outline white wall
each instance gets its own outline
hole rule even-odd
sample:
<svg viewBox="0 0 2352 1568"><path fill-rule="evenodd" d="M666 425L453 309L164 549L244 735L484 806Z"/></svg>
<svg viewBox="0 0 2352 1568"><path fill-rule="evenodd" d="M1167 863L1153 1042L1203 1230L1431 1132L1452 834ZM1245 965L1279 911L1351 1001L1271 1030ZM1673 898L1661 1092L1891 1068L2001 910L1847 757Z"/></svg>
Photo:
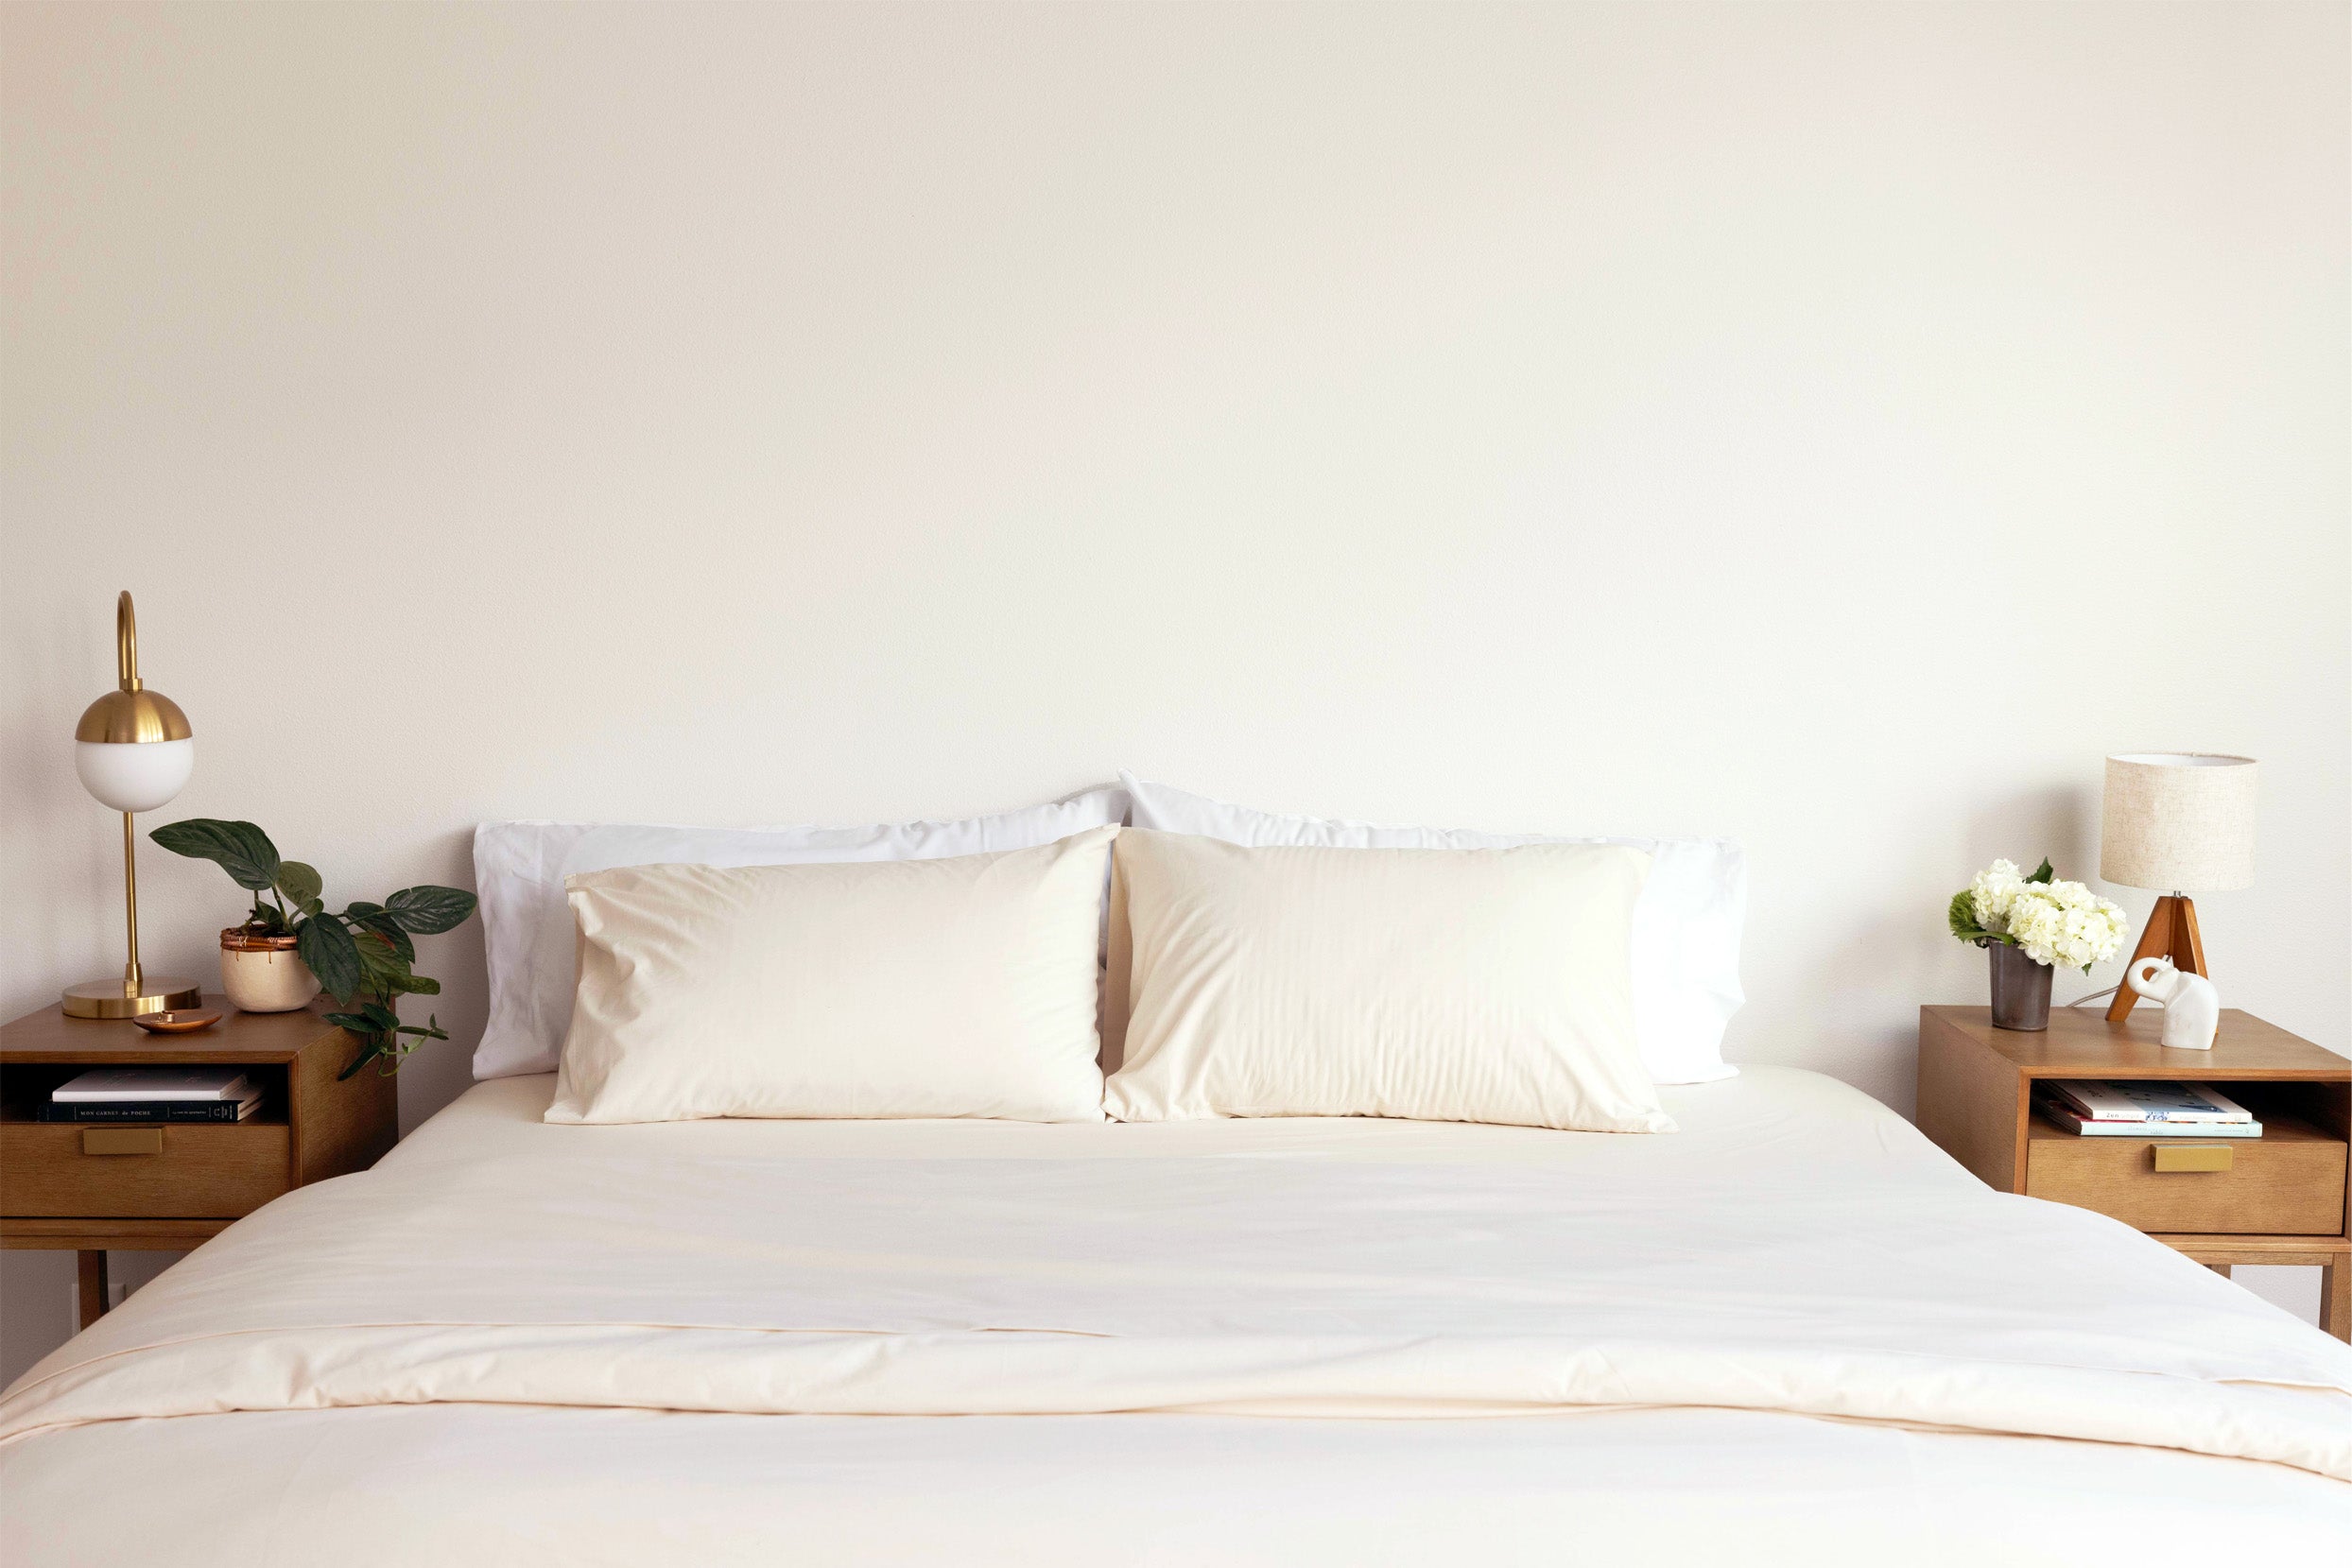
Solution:
<svg viewBox="0 0 2352 1568"><path fill-rule="evenodd" d="M147 676L193 717L199 770L170 815L250 817L349 900L423 879L467 883L470 826L506 815L741 822L956 815L1045 799L1119 767L1271 807L1495 828L1723 833L1750 847L1755 907L1736 1059L1814 1065L1908 1108L1917 1005L1982 999L1982 958L1943 934L1946 897L1994 854L2094 870L2101 755L2126 748L2241 750L2265 762L2260 885L2200 905L2224 996L2339 1049L2352 1042L2352 648L2347 646L2347 31L2341 5L1484 8L9 8L0 57L5 182L0 1003L13 1016L119 964L117 826L73 780L72 722L112 681L112 594L136 591ZM238 901L213 869L149 853L142 888L150 965L204 973ZM456 1035L403 1080L409 1124L457 1094L485 1008L477 926L426 945ZM64 1335L67 1260L9 1255L3 1375Z"/></svg>

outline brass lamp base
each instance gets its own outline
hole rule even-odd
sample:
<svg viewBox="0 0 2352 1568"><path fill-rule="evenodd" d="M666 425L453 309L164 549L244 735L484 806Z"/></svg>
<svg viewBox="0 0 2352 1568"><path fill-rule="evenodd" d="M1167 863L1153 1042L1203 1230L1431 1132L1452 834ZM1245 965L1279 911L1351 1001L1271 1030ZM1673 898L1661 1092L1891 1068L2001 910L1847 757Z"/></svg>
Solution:
<svg viewBox="0 0 2352 1568"><path fill-rule="evenodd" d="M126 1019L200 1006L201 994L199 983L175 977L143 975L135 994L119 979L83 983L68 988L62 994L61 1010L66 1017L92 1019Z"/></svg>

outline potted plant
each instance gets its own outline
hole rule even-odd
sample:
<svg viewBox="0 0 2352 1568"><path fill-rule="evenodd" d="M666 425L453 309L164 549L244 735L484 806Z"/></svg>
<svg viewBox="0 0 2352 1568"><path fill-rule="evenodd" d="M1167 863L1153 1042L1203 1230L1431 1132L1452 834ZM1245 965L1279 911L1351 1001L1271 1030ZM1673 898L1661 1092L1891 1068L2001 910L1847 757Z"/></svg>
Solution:
<svg viewBox="0 0 2352 1568"><path fill-rule="evenodd" d="M2032 1031L2047 1029L2054 965L2061 962L2084 971L2118 952L2126 931L2124 911L2080 883L2055 880L2052 863L2046 856L2032 875L2022 875L2014 862L1998 860L1948 901L1946 921L1954 937L1989 951L1993 1025L2003 1029Z"/></svg>
<svg viewBox="0 0 2352 1568"><path fill-rule="evenodd" d="M386 1073L396 1072L405 1056L426 1039L447 1040L433 1015L424 1027L402 1023L396 1009L403 994L439 994L439 981L414 973L414 937L449 931L471 916L478 903L474 893L425 884L393 892L383 904L354 902L339 913L325 910L320 873L305 863L284 860L268 836L253 823L196 818L160 827L149 836L158 845L177 854L214 861L254 898L245 922L221 932L223 985L232 1003L246 1011L283 1011L303 1007L322 989L344 1009L326 1016L359 1039L362 1049L341 1077L348 1077L372 1060Z"/></svg>

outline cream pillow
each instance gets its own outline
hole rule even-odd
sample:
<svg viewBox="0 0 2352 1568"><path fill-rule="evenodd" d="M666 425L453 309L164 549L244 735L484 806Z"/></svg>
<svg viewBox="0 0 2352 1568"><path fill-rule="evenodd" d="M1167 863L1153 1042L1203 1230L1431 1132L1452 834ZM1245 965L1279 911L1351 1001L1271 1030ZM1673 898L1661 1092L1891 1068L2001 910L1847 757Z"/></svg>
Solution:
<svg viewBox="0 0 2352 1568"><path fill-rule="evenodd" d="M621 1123L731 1116L811 1118L984 1117L1036 1121L1100 1121L1102 1113L1097 1030L1098 915L1115 827L1098 827L1040 848L932 860L740 868L664 864L573 874L565 882L579 934L579 979L548 1123Z"/></svg>
<svg viewBox="0 0 2352 1568"><path fill-rule="evenodd" d="M1629 845L1650 852L1653 861L1633 916L1631 965L1636 1036L1646 1067L1657 1084L1703 1083L1737 1076L1721 1055L1726 1025L1745 1000L1738 967L1746 898L1745 862L1738 847L1725 840L1575 835L1496 835L1448 829L1392 827L1259 811L1121 773L1133 827L1201 835L1240 844L1270 847L1500 849L1536 843L1592 842ZM1105 1033L1115 1032L1116 1021L1106 1015ZM492 914L485 891L485 921Z"/></svg>
<svg viewBox="0 0 2352 1568"><path fill-rule="evenodd" d="M1128 829L1115 848L1115 929L1113 988L1124 988L1130 1007L1122 1065L1106 1082L1105 1108L1122 1122L1234 1115L1373 1115L1620 1131L1672 1131L1640 1058L1634 1028L1629 954L1633 910L1651 861L1641 849L1601 845L1540 845L1498 850L1249 848L1192 836Z"/></svg>
<svg viewBox="0 0 2352 1568"><path fill-rule="evenodd" d="M491 821L476 826L474 862L487 962L490 1012L473 1060L476 1078L554 1072L558 1067L578 986L576 921L564 896L566 874L656 863L733 867L927 859L1035 847L1098 826L1123 823L1129 806L1124 788L1110 784L1024 810L979 818L856 826L790 826L741 829L639 824Z"/></svg>

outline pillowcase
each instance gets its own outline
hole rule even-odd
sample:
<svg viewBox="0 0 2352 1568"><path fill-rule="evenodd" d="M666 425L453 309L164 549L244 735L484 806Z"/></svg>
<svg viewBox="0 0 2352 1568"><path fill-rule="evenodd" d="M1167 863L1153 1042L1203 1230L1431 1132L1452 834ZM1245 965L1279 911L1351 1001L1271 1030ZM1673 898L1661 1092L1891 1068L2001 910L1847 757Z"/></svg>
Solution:
<svg viewBox="0 0 2352 1568"><path fill-rule="evenodd" d="M1602 845L1541 845L1499 850L1246 848L1202 836L1128 830L1115 852L1130 954L1125 1062L1105 1085L1105 1109L1122 1122L1272 1115L1375 1115L1616 1131L1672 1131L1638 1055L1629 967L1632 917L1651 859L1641 849Z"/></svg>
<svg viewBox="0 0 2352 1568"><path fill-rule="evenodd" d="M1098 920L1115 827L1098 827L1042 848L931 860L737 868L660 864L573 874L565 882L579 928L579 983L548 1123L624 1123L718 1117L986 1117L1035 1121L1099 1121L1102 1116L1097 1033Z"/></svg>
<svg viewBox="0 0 2352 1568"><path fill-rule="evenodd" d="M1634 846L1651 853L1652 868L1634 912L1632 963L1636 1025L1643 1060L1654 1083L1701 1083L1737 1075L1720 1054L1725 1025L1745 1000L1738 967L1747 891L1743 857L1737 844L1711 839L1498 836L1453 830L1377 827L1360 823L1266 813L1122 775L1135 827L1200 835L1252 846L1288 845L1358 848L1503 848L1544 843L1604 843ZM1115 1021L1106 1017L1106 1031L1115 1033Z"/></svg>
<svg viewBox="0 0 2352 1568"><path fill-rule="evenodd" d="M1027 810L962 820L842 827L794 826L753 829L513 821L482 823L475 835L475 863L488 962L490 1017L473 1061L476 1079L555 1071L571 1015L577 974L573 915L565 901L564 879L571 873L638 865L696 863L720 867L919 860L1035 847L1124 819L1128 803L1123 789L1106 785Z"/></svg>

